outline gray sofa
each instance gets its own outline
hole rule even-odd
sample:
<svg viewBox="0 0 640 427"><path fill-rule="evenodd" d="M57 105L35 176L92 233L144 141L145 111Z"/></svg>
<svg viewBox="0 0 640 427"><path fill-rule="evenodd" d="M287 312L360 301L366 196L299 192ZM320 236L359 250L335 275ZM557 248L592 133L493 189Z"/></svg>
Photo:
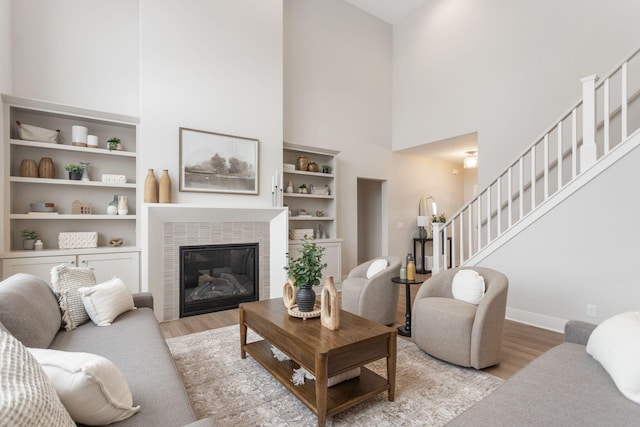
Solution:
<svg viewBox="0 0 640 427"><path fill-rule="evenodd" d="M24 274L15 274L0 283L0 325L27 346L77 352L85 352L100 355L112 361L124 375L133 396L134 405L140 405L141 409L128 419L112 424L116 426L210 426L215 425L211 419L197 421L191 407L179 373L175 365L153 312L153 299L150 293L134 294L134 303L137 308L120 315L110 326L99 327L90 321L69 332L60 328L61 318L56 298L47 283L35 276ZM54 335L51 341L51 330Z"/></svg>
<svg viewBox="0 0 640 427"><path fill-rule="evenodd" d="M624 426L640 426L640 406L622 395L604 368L586 352L586 345L590 335L596 325L578 321L569 321L565 327L565 342L544 353L504 383L495 391L451 421L448 426Z"/></svg>

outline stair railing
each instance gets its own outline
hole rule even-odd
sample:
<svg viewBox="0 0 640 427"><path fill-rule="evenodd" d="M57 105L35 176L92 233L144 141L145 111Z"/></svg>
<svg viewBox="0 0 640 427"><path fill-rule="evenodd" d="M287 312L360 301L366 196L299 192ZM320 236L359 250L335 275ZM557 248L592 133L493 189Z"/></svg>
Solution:
<svg viewBox="0 0 640 427"><path fill-rule="evenodd" d="M640 96L640 49L638 49L597 84L598 78L595 74L582 79L582 99L541 135L498 177L469 201L445 223L433 223L433 275L450 265L457 266L467 263L482 250L486 248L578 176L627 139L628 135L640 127L637 117L634 123L629 122L629 109ZM444 250L443 245L450 237L451 251ZM632 72L630 77L630 69L639 71Z"/></svg>

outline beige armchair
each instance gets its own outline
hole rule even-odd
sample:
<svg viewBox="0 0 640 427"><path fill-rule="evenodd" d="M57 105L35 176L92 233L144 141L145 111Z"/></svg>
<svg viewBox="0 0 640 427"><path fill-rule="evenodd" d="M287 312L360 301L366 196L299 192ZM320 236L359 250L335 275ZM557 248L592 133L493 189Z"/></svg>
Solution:
<svg viewBox="0 0 640 427"><path fill-rule="evenodd" d="M412 335L417 345L427 353L439 359L462 366L480 369L500 363L501 345L507 300L508 278L500 272L488 268L476 267L464 267L447 270L430 278L422 284L415 298L412 313ZM452 284L454 276L461 269L471 269L479 273L484 279L486 292L478 305L453 299Z"/></svg>
<svg viewBox="0 0 640 427"><path fill-rule="evenodd" d="M398 285L391 281L392 277L399 276L401 261L399 257L391 256L377 258L359 265L353 269L342 283L342 309L371 320L386 325L394 324L398 303ZM370 278L367 278L367 272L372 263L379 259L387 260L387 267Z"/></svg>

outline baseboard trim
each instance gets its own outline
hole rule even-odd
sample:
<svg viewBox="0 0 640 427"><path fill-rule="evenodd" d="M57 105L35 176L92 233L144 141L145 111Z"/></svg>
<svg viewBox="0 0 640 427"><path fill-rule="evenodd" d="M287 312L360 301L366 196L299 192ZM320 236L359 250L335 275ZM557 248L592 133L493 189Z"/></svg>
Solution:
<svg viewBox="0 0 640 427"><path fill-rule="evenodd" d="M506 318L513 321L560 333L564 333L564 327L567 321L568 320L540 314L508 307L506 310Z"/></svg>

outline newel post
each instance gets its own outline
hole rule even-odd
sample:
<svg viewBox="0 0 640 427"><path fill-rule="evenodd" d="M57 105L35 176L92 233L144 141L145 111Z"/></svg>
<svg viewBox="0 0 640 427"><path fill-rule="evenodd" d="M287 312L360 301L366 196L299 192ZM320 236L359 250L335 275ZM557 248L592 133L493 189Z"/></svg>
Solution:
<svg viewBox="0 0 640 427"><path fill-rule="evenodd" d="M582 111L583 115L582 122L583 129L582 136L582 145L580 151L580 174L588 168L596 162L597 158L597 150L595 132L596 134L596 115L595 84L599 78L595 74L581 79L583 86L582 92L583 96Z"/></svg>
<svg viewBox="0 0 640 427"><path fill-rule="evenodd" d="M433 259L433 263L432 267L431 274L434 275L440 272L442 263L442 244L441 235L442 223L437 222L433 222L432 225L433 235L433 239L432 241L433 245L432 249Z"/></svg>

